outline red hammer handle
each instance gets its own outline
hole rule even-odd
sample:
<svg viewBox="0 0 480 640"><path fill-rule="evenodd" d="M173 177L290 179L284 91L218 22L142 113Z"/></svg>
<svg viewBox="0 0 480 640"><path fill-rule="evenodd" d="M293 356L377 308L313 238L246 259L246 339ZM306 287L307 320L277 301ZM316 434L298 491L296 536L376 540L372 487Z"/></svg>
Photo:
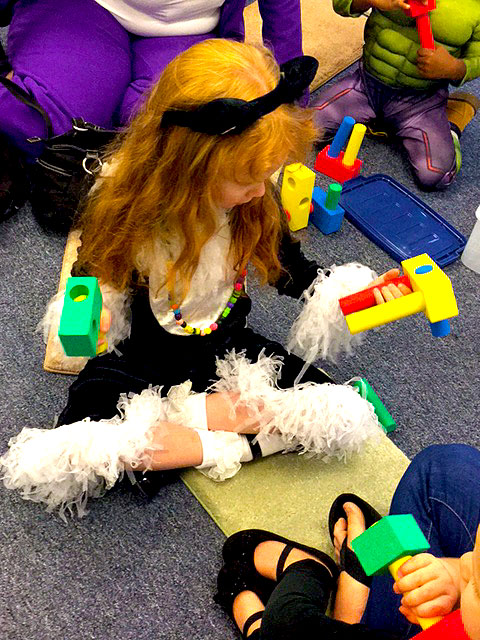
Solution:
<svg viewBox="0 0 480 640"><path fill-rule="evenodd" d="M374 295L373 293L374 289L380 288L389 284L394 284L398 287L398 284L403 284L411 288L411 284L408 276L404 275L393 279L379 285L375 285L361 291L339 299L339 302L343 315L347 315L367 308L372 307L376 304Z"/></svg>
<svg viewBox="0 0 480 640"><path fill-rule="evenodd" d="M417 29L421 46L426 49L435 49L434 40L429 17L427 13L426 15L421 15L416 18Z"/></svg>

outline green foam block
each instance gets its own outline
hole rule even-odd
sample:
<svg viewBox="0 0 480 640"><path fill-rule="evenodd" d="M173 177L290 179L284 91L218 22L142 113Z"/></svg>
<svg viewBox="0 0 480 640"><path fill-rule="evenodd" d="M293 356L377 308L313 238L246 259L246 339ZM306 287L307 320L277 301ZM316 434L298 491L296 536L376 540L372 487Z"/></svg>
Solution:
<svg viewBox="0 0 480 640"><path fill-rule="evenodd" d="M407 555L412 555L426 550L431 547L412 514L398 514L384 517L352 541L352 547L365 572L369 576L387 573L389 565L395 561Z"/></svg>
<svg viewBox="0 0 480 640"><path fill-rule="evenodd" d="M102 303L102 296L96 277L70 277L67 281L61 318L59 328L58 335L67 356L83 356L94 357L96 353Z"/></svg>

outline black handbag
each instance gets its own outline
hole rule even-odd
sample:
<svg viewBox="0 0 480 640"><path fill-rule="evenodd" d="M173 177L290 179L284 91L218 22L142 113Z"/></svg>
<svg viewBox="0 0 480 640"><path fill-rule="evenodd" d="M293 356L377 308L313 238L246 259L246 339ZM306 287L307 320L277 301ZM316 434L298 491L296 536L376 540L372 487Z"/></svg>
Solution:
<svg viewBox="0 0 480 640"><path fill-rule="evenodd" d="M0 27L8 26L10 23L12 17L14 4L15 4L17 0L9 0L6 4L0 11Z"/></svg>
<svg viewBox="0 0 480 640"><path fill-rule="evenodd" d="M59 232L67 232L70 228L82 200L93 184L96 174L102 169L102 156L106 147L118 133L113 130L107 130L87 122L80 118L72 118L72 128L64 134L54 136L51 120L48 115L35 99L12 81L0 76L0 82L21 102L34 109L43 117L46 129L46 138L33 137L27 140L32 143L43 143L42 153L28 169L29 198L35 218L44 229Z"/></svg>

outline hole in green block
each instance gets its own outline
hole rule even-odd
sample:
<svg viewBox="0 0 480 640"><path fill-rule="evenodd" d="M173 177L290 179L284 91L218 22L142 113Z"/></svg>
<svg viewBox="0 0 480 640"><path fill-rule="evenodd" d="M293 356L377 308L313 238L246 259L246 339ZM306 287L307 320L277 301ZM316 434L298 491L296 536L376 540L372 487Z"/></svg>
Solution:
<svg viewBox="0 0 480 640"><path fill-rule="evenodd" d="M89 294L89 290L87 286L82 284L73 286L69 292L71 299L75 302L79 302L83 301L88 298Z"/></svg>

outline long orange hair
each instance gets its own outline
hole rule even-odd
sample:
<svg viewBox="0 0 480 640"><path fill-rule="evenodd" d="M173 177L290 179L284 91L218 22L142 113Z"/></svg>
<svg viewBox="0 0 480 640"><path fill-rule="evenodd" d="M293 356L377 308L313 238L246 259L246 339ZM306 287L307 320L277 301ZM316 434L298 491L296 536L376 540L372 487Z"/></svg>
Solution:
<svg viewBox="0 0 480 640"><path fill-rule="evenodd" d="M212 39L197 44L179 55L166 67L145 103L128 127L111 146L108 153L109 169L99 180L89 196L79 222L83 237L78 259L92 274L122 290L131 285L133 273L140 270L140 280L147 278L136 260L140 253L153 261L155 241L167 244L174 237L181 242L181 253L165 275L165 284L171 294L175 281L179 282L181 291L174 297L181 301L188 291L202 248L217 229L218 211L215 206L215 189L222 179L257 182L283 163L304 160L315 138L315 130L311 111L290 105L281 106L238 135L212 136L177 126L161 128L162 116L166 110L178 109L187 110L221 97L252 100L272 90L279 80L279 69L271 53L266 48L220 39ZM265 195L233 209L229 215L232 237L230 251L235 270L241 271L250 261L263 281L275 281L281 271L278 255L279 241L285 225L271 182L267 181Z"/></svg>

